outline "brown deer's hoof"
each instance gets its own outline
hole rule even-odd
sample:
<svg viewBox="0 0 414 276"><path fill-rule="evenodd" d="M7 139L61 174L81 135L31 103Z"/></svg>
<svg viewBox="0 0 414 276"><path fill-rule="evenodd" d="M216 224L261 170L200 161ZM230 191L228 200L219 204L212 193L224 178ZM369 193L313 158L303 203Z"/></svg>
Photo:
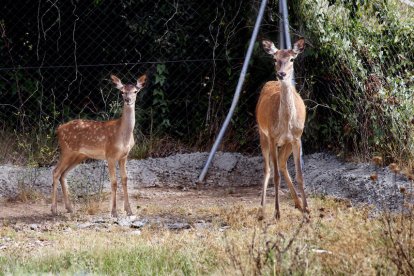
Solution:
<svg viewBox="0 0 414 276"><path fill-rule="evenodd" d="M295 208L300 210L303 211L303 209L300 203L299 202L295 202Z"/></svg>
<svg viewBox="0 0 414 276"><path fill-rule="evenodd" d="M51 210L52 215L57 215L57 206L53 206L52 205Z"/></svg>

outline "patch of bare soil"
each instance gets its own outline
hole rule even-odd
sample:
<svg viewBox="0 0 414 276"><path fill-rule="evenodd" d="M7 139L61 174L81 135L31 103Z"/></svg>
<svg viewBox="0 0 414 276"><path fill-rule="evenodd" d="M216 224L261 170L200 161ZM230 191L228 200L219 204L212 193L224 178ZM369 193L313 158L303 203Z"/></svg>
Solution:
<svg viewBox="0 0 414 276"><path fill-rule="evenodd" d="M170 204L176 207L180 205L225 204L238 197L238 200L248 200L249 191L254 191L258 202L263 175L263 162L261 157L251 157L236 153L217 153L201 190L195 189L197 179L207 157L207 153L175 154L165 158L150 158L143 160L129 160L127 165L129 190L139 199L135 202L141 207L153 201L154 205ZM367 163L353 163L345 162L332 154L324 153L316 153L304 156L304 168L305 188L308 195L333 197L348 200L356 205L374 205L377 209L386 208L393 210L399 210L403 201L403 196L400 192L401 188L412 193L412 182L408 181L402 174L395 175L387 167L377 168ZM48 197L50 193L52 168L30 168L5 165L0 167L0 198L12 198L22 194L29 198L35 197L39 194ZM108 192L110 186L105 162L93 162L79 165L69 174L68 181L73 198L83 197L88 199L88 195ZM0 202L0 218L12 219L16 217L28 221L40 214L49 214L49 207L47 203L36 200L37 204L22 207ZM98 205L93 202L84 208L86 213L96 214L99 209L107 210L109 199ZM288 164L292 177L294 177L294 167L291 159ZM371 181L372 172L376 172L377 180Z"/></svg>
<svg viewBox="0 0 414 276"><path fill-rule="evenodd" d="M227 206L231 206L238 203L253 204L260 205L260 189L257 185L256 187L233 187L229 188L221 187L200 189L174 188L146 188L130 191L130 197L131 205L134 210L135 218L146 219L153 216L153 213L161 214L171 220L180 219L188 214L188 210L203 207L207 208L215 206L220 207ZM97 203L99 206L95 208L93 216L88 214L88 203L75 203L75 211L72 215L65 212L63 201L58 201L58 206L59 216L51 216L50 203L46 200L41 200L29 203L1 201L0 224L6 225L19 224L44 224L68 221L82 222L83 221L93 221L96 219L112 220L109 217L109 199L108 197ZM117 220L121 220L126 217L122 210L123 202L122 197L118 196L118 211L120 216ZM169 209L175 209L174 214L168 214ZM185 211L185 213L180 214L180 210ZM269 192L271 199L272 191Z"/></svg>

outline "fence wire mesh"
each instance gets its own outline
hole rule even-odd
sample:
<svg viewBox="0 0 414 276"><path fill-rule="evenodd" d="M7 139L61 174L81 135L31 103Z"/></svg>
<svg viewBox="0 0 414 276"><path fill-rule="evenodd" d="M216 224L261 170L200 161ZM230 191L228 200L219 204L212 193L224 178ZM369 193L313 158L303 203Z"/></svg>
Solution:
<svg viewBox="0 0 414 276"><path fill-rule="evenodd" d="M136 157L166 155L178 150L195 149L207 149L211 144L231 101L258 6L257 1L98 1L78 1L40 0L36 1L8 1L3 4L1 16L0 103L1 140L10 147L3 148L2 161L28 161L32 159L45 164L52 163L56 155L56 142L54 131L59 124L74 118L106 120L120 116L122 103L120 95L109 81L110 74L115 74L127 83L135 82L141 74L148 73L149 83L140 96L137 106L136 140L141 141L132 155ZM239 149L252 140L243 133L248 128L254 133L254 108L257 86L246 86L243 100L228 136L236 136L228 145L228 149Z"/></svg>
<svg viewBox="0 0 414 276"><path fill-rule="evenodd" d="M141 74L148 73L149 84L139 95L136 110L136 145L130 155L133 158L164 156L177 152L209 149L225 117L231 102L259 5L257 0L235 1L155 1L133 0L107 1L18 0L3 2L0 17L0 162L29 163L36 165L52 165L57 158L55 130L59 124L75 118L106 120L119 117L123 106L120 95L110 82L109 74L115 74L126 83L134 82ZM305 36L308 50L295 61L295 75L298 89L308 107L308 115L304 136L305 148L319 148L323 145L343 149L374 151L386 141L393 121L399 126L411 120L414 115L408 104L393 105L393 100L406 103L413 92L413 53L412 11L398 1L353 1L297 0L289 2L290 29L293 43L298 36ZM273 63L257 43L239 103L221 149L259 154L259 146L254 114L259 91L264 82L275 78ZM279 21L278 1L269 1L259 38L269 38L277 42ZM404 128L403 135L392 135L401 140L401 146L413 145L409 137L412 128ZM395 116L395 109L404 107L404 121ZM399 21L395 20L399 11L402 15Z"/></svg>

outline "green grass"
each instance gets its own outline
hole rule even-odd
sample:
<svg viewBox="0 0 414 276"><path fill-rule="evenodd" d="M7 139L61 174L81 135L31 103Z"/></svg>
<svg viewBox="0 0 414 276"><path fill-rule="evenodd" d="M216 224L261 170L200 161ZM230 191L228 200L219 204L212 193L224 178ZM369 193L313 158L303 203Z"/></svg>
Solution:
<svg viewBox="0 0 414 276"><path fill-rule="evenodd" d="M74 251L52 252L33 257L23 257L16 255L0 256L0 267L2 267L0 274L12 274L16 275L27 274L49 273L56 274L74 274L121 275L197 275L207 273L214 268L211 266L206 267L204 263L211 263L208 254L200 256L188 254L185 250L172 251L168 246L149 245L137 242L127 248L118 246L105 248L93 249L86 249ZM118 238L114 235L113 239Z"/></svg>

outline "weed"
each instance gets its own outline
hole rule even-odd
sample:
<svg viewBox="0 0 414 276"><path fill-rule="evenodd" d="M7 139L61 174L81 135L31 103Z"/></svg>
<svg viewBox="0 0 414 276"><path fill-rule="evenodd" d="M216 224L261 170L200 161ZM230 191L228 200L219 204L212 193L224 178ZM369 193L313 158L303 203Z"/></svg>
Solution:
<svg viewBox="0 0 414 276"><path fill-rule="evenodd" d="M410 181L410 186L407 188L403 186L399 187L397 185L397 175L403 171L397 163L391 163L388 167L394 175L393 180L393 186L395 190L395 194L400 193L402 197L401 204L399 212L395 213L388 208L388 202L384 201L382 205L384 210L380 217L380 221L382 225L381 231L381 235L384 245L387 258L394 264L399 275L414 275L414 199L413 182L411 170L407 169L404 170L405 174ZM374 180L377 181L378 177L378 169L382 164L382 158L378 156L372 160L375 165L377 178Z"/></svg>
<svg viewBox="0 0 414 276"><path fill-rule="evenodd" d="M191 147L182 143L179 141L167 136L160 137L151 135L147 136L143 134L138 135L137 133L136 138L136 144L131 150L129 157L133 159L142 159L146 158L151 157L157 158L164 157L179 153L189 152L191 151Z"/></svg>
<svg viewBox="0 0 414 276"><path fill-rule="evenodd" d="M11 203L12 202L19 202L26 203L35 202L44 199L43 194L37 189L34 186L37 180L39 172L39 168L33 167L35 168L30 168L19 175L17 182L17 190L15 194L7 199L7 202Z"/></svg>
<svg viewBox="0 0 414 276"><path fill-rule="evenodd" d="M247 247L247 252L240 252L240 250L246 250L246 246L241 248L237 246L234 240L227 243L226 249L234 269L242 275L257 275L270 274L277 275L297 273L305 274L307 260L305 246L299 244L297 239L299 235L303 235L303 227L308 220L305 217L293 232L289 233L277 232L271 231L271 228L275 228L275 224L262 224L255 228L252 235L250 244Z"/></svg>
<svg viewBox="0 0 414 276"><path fill-rule="evenodd" d="M400 187L400 191L403 196L400 212L399 214L394 214L389 211L385 211L381 219L383 226L382 235L386 249L387 257L393 262L397 269L399 275L414 275L414 209L413 184L411 180L411 185L408 192L404 187Z"/></svg>

